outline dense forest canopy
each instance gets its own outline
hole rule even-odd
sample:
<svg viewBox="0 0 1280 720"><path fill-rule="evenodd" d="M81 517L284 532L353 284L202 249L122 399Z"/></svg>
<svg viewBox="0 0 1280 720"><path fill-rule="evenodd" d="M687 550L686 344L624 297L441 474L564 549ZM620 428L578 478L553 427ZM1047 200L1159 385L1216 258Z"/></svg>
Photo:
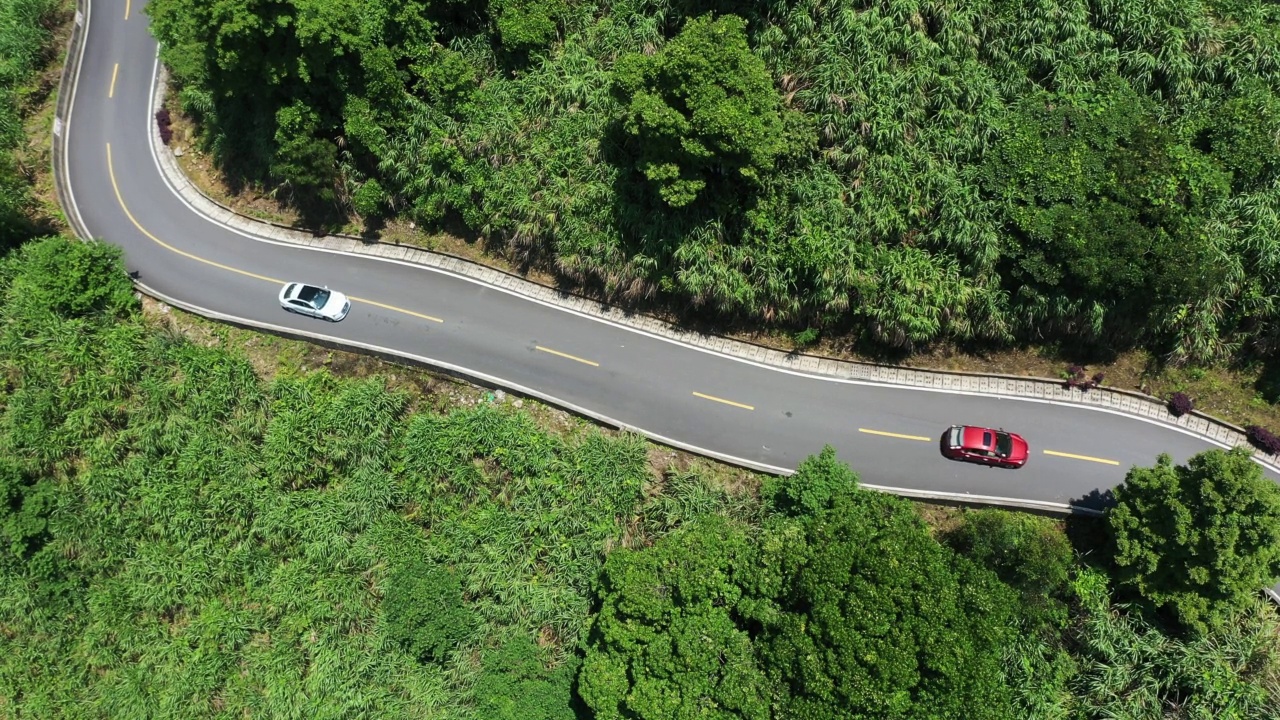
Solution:
<svg viewBox="0 0 1280 720"><path fill-rule="evenodd" d="M1064 340L1119 349L1140 342L1176 361L1210 362L1246 353L1274 357L1280 337L1280 5L1262 0L902 0L679 0L617 0L612 2L409 0L154 0L148 6L183 108L201 123L204 142L231 177L275 188L317 219L336 208L375 223L389 214L495 241L513 253L617 300L653 299L689 306L707 318L845 331L902 349L943 338L986 342Z"/></svg>

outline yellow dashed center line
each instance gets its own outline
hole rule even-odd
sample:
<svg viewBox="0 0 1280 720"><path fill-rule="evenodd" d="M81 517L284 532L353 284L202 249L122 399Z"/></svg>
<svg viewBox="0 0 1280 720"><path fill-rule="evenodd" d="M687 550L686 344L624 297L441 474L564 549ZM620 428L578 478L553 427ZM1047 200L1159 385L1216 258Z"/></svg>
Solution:
<svg viewBox="0 0 1280 720"><path fill-rule="evenodd" d="M131 0L126 0L126 4L124 18L127 21L129 18L130 14Z"/></svg>
<svg viewBox="0 0 1280 720"><path fill-rule="evenodd" d="M1117 461L1089 456L1068 453L1049 450L1043 450L1044 454L1049 455L1080 460L1112 465L1118 465L1121 464Z"/></svg>
<svg viewBox="0 0 1280 720"><path fill-rule="evenodd" d="M419 313L398 307L366 299L348 296L352 302L363 303L375 306L384 309L408 315L422 319L438 323L445 322L439 318Z"/></svg>
<svg viewBox="0 0 1280 720"><path fill-rule="evenodd" d="M910 440L925 441L927 442L932 440L932 438L921 436L902 434L890 432L859 428L859 432L863 433L883 436Z"/></svg>
<svg viewBox="0 0 1280 720"><path fill-rule="evenodd" d="M209 260L181 250L161 240L144 228L131 213L124 201L116 180L114 172L111 146L109 142L106 147L109 178L118 203L127 218L142 234L160 246L174 253L192 260L233 273L267 282L283 285L285 281L243 270ZM443 323L442 319L371 300L353 297L348 298L353 302L359 302L434 322Z"/></svg>
<svg viewBox="0 0 1280 720"><path fill-rule="evenodd" d="M747 410L755 410L754 406L744 404L697 392L692 392L693 396Z"/></svg>
<svg viewBox="0 0 1280 720"><path fill-rule="evenodd" d="M553 355L595 367L599 367L599 363L541 346L535 346L536 350Z"/></svg>
<svg viewBox="0 0 1280 720"><path fill-rule="evenodd" d="M264 281L283 285L284 281L231 267L205 259L178 249L162 241L144 228L135 218L124 202L114 174L111 147L109 142L106 147L109 178L119 204L129 221L144 235L162 247L184 257L224 270Z"/></svg>
<svg viewBox="0 0 1280 720"><path fill-rule="evenodd" d="M114 98L114 89L116 82L118 73L119 65L117 62L114 66L109 89L109 98Z"/></svg>

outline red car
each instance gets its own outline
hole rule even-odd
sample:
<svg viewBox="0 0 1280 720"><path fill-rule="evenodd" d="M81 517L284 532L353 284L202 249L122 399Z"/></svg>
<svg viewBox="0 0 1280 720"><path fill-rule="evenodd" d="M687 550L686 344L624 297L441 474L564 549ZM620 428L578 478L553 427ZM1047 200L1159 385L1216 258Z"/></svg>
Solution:
<svg viewBox="0 0 1280 720"><path fill-rule="evenodd" d="M1021 468L1028 459L1028 443L1018 434L995 429L957 425L949 428L941 437L940 446L942 455L950 459L1012 469Z"/></svg>

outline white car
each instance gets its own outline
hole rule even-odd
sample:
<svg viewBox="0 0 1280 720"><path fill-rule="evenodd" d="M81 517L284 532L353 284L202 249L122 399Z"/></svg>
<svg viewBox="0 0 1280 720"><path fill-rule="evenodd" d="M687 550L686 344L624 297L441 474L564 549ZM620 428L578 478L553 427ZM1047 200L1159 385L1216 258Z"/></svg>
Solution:
<svg viewBox="0 0 1280 720"><path fill-rule="evenodd" d="M346 317L350 309L351 302L344 294L321 287L299 283L286 283L279 294L279 303L287 311L318 318L337 323Z"/></svg>

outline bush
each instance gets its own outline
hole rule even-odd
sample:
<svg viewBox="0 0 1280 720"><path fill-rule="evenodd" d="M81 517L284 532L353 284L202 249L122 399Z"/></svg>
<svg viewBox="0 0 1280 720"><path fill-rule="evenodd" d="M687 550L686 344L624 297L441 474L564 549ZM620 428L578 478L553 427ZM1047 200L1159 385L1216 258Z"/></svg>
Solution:
<svg viewBox="0 0 1280 720"><path fill-rule="evenodd" d="M1069 591L1069 576L1074 560L1071 546L1065 534L1049 519L1023 513L989 509L967 512L964 517L964 524L950 534L948 541L958 551L991 570L1004 582L1023 593L1024 614L1035 621L1059 624L1065 621L1067 609L1064 599Z"/></svg>
<svg viewBox="0 0 1280 720"><path fill-rule="evenodd" d="M820 455L808 457L791 476L771 480L766 486L765 493L774 509L785 514L795 516L811 516L829 508L837 497L856 491L858 479L846 463L839 462L832 446L825 446Z"/></svg>
<svg viewBox="0 0 1280 720"><path fill-rule="evenodd" d="M1280 438L1266 428L1258 425L1251 425L1246 428L1247 435L1250 442L1255 446L1271 454L1280 454Z"/></svg>
<svg viewBox="0 0 1280 720"><path fill-rule="evenodd" d="M809 346L817 342L820 337L820 330L810 327L798 332L793 335L793 341L797 346L802 347Z"/></svg>
<svg viewBox="0 0 1280 720"><path fill-rule="evenodd" d="M577 669L578 660L577 655L555 668L548 668L546 654L530 637L522 636L511 638L496 649L485 653L482 663L482 673L474 686L473 693L478 716L484 720L574 720L575 714L572 704L572 681Z"/></svg>
<svg viewBox="0 0 1280 720"><path fill-rule="evenodd" d="M352 197L352 206L359 215L367 219L377 218L381 216L386 206L387 195L382 186L376 179L370 179L360 185Z"/></svg>
<svg viewBox="0 0 1280 720"><path fill-rule="evenodd" d="M9 290L9 312L41 313L49 311L64 318L75 318L96 315L121 318L137 307L132 286L124 271L121 252L117 247L103 243L74 241L63 238L47 238L24 246L21 251L22 261Z"/></svg>
<svg viewBox="0 0 1280 720"><path fill-rule="evenodd" d="M1190 413L1194 408L1194 402L1189 396L1181 392L1175 392L1169 399L1168 409L1173 415L1178 417Z"/></svg>
<svg viewBox="0 0 1280 720"><path fill-rule="evenodd" d="M399 644L411 655L423 662L443 662L450 652L473 631L477 624L475 614L465 605L460 582L451 571L412 559L390 574L383 603L388 637Z"/></svg>

